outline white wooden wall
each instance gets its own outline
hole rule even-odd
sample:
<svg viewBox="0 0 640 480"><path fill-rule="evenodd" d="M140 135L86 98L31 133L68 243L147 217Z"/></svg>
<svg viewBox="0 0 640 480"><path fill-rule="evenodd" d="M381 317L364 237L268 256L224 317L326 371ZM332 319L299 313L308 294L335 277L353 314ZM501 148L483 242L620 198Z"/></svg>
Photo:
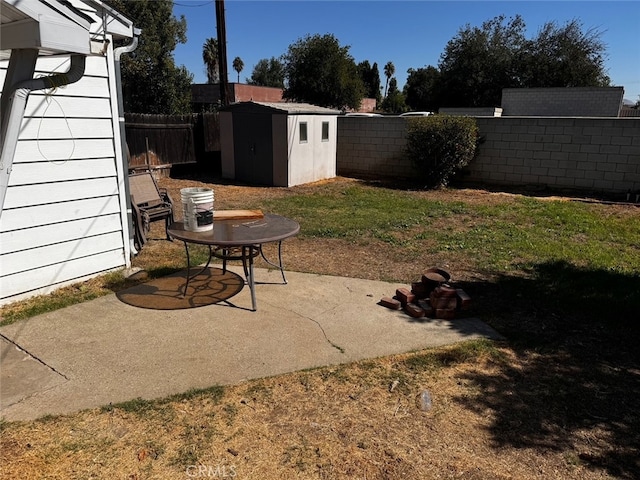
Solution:
<svg viewBox="0 0 640 480"><path fill-rule="evenodd" d="M42 92L32 92L28 100L0 223L0 305L36 294L49 292L59 287L112 269L129 265L130 250L124 191L126 173L121 157L112 51L110 46L107 57L88 57L85 75L78 82L59 89L49 96ZM69 57L41 57L37 64L36 76L68 71ZM4 81L7 63L0 61L0 89Z"/></svg>

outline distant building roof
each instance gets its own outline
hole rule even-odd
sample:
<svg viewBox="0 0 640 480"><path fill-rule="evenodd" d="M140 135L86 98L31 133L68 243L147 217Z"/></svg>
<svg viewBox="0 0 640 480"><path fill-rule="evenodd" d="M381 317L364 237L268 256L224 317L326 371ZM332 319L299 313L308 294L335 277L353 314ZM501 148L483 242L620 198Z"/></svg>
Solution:
<svg viewBox="0 0 640 480"><path fill-rule="evenodd" d="M315 113L316 114L340 114L342 111L323 107L322 107L306 103L280 102L253 102L255 103L272 108L286 111L293 114Z"/></svg>
<svg viewBox="0 0 640 480"><path fill-rule="evenodd" d="M229 105L227 109L247 108L253 106L259 106L284 112L291 114L312 114L333 115L337 115L342 112L339 110L322 107L306 103L280 102L251 102L240 102Z"/></svg>

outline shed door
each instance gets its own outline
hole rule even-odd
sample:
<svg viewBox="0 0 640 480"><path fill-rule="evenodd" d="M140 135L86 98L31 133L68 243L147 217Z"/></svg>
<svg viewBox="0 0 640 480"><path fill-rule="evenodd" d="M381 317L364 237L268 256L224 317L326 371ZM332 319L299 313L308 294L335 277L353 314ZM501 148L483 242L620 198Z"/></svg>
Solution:
<svg viewBox="0 0 640 480"><path fill-rule="evenodd" d="M235 166L235 178L240 181L258 185L273 185L273 149L271 113L253 113L233 112L233 121Z"/></svg>

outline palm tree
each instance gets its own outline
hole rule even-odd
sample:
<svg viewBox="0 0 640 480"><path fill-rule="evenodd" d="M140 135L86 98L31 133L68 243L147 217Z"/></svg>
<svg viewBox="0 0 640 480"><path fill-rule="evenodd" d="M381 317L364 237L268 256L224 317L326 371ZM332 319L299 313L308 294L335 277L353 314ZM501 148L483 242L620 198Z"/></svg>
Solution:
<svg viewBox="0 0 640 480"><path fill-rule="evenodd" d="M207 77L207 82L211 84L219 83L218 49L218 43L216 38L207 38L203 45L203 51L202 56L205 66Z"/></svg>
<svg viewBox="0 0 640 480"><path fill-rule="evenodd" d="M240 83L239 76L240 76L240 72L243 70L244 64L240 57L235 57L235 58L232 65L234 70L237 72L238 76L238 83Z"/></svg>
<svg viewBox="0 0 640 480"><path fill-rule="evenodd" d="M384 75L386 76L385 93L384 95L386 98L387 94L387 90L390 78L394 75L395 71L395 67L393 63L389 60L384 67Z"/></svg>

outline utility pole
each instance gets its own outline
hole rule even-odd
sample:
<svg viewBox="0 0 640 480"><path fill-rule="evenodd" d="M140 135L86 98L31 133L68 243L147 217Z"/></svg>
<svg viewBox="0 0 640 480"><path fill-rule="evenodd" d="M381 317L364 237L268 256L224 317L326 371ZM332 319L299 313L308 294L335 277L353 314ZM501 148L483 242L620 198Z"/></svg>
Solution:
<svg viewBox="0 0 640 480"><path fill-rule="evenodd" d="M226 44L226 34L225 17L224 0L215 0L216 18L218 45L218 59L220 79L220 98L222 106L224 107L229 105L228 74Z"/></svg>

